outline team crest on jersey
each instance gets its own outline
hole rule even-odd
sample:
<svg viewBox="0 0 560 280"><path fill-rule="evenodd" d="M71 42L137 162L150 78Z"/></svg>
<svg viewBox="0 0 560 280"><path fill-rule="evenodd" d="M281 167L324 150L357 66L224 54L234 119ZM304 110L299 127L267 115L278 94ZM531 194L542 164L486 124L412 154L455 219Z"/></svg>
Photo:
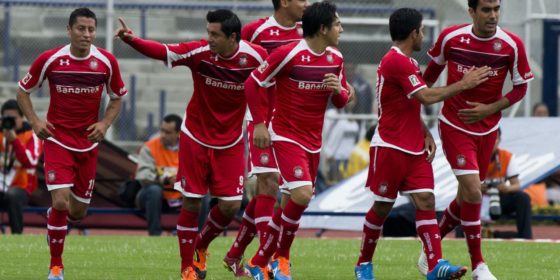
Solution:
<svg viewBox="0 0 560 280"><path fill-rule="evenodd" d="M269 65L267 61L264 61L257 69L261 74L265 72L265 71L268 67Z"/></svg>
<svg viewBox="0 0 560 280"><path fill-rule="evenodd" d="M22 83L25 85L31 80L32 76L30 73L27 73L23 79L22 78Z"/></svg>
<svg viewBox="0 0 560 280"><path fill-rule="evenodd" d="M493 44L493 47L494 51L499 52L502 48L502 44L500 40L495 40Z"/></svg>
<svg viewBox="0 0 560 280"><path fill-rule="evenodd" d="M333 64L334 60L332 54L330 53L328 53L326 57L328 63Z"/></svg>
<svg viewBox="0 0 560 280"><path fill-rule="evenodd" d="M457 162L457 166L460 167L461 167L465 166L466 162L465 156L463 155L458 155L456 158Z"/></svg>
<svg viewBox="0 0 560 280"><path fill-rule="evenodd" d="M239 59L239 65L242 67L246 66L248 62L248 59L246 55L241 55Z"/></svg>
<svg viewBox="0 0 560 280"><path fill-rule="evenodd" d="M99 66L97 60L93 58L93 59L90 60L90 64L89 66L91 70L97 70L98 66Z"/></svg>
<svg viewBox="0 0 560 280"><path fill-rule="evenodd" d="M56 178L56 175L54 170L49 170L51 171L48 171L47 175L47 179L49 182L53 182Z"/></svg>
<svg viewBox="0 0 560 280"><path fill-rule="evenodd" d="M267 153L261 153L260 158L260 163L265 165L269 163L270 159L269 154Z"/></svg>
<svg viewBox="0 0 560 280"><path fill-rule="evenodd" d="M386 193L388 188L388 184L386 182L382 182L382 184L381 182L378 188L378 190L380 194L384 194Z"/></svg>
<svg viewBox="0 0 560 280"><path fill-rule="evenodd" d="M412 86L415 87L419 85L420 83L420 82L415 74L411 75L408 78Z"/></svg>
<svg viewBox="0 0 560 280"><path fill-rule="evenodd" d="M301 178L303 175L303 171L302 167L298 166L297 166L295 167L294 168L294 176L297 178Z"/></svg>

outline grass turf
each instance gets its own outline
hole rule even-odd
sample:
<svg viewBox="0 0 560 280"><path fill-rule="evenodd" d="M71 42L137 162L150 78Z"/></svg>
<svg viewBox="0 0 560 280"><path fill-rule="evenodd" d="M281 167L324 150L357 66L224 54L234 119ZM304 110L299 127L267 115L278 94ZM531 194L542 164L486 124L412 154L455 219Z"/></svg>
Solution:
<svg viewBox="0 0 560 280"><path fill-rule="evenodd" d="M179 279L179 256L176 237L80 236L72 235L66 239L64 258L66 279L94 280L129 279ZM488 263L493 273L500 279L560 279L560 244L521 242L503 242L483 241L483 249ZM295 279L313 280L318 279L354 279L353 270L361 241L344 239L338 240L310 239L301 238L295 240L292 252L292 273ZM31 235L13 236L0 236L0 279L7 280L46 279L49 261L49 252L44 235ZM418 241L410 240L381 240L376 251L374 269L376 278L385 280L408 279L423 279L417 271L416 266L420 245ZM211 244L207 280L235 279L222 266L222 258L234 239L219 237ZM444 256L454 264L470 265L464 240L443 240ZM247 250L252 254L256 248L254 243ZM464 279L471 279L469 271Z"/></svg>

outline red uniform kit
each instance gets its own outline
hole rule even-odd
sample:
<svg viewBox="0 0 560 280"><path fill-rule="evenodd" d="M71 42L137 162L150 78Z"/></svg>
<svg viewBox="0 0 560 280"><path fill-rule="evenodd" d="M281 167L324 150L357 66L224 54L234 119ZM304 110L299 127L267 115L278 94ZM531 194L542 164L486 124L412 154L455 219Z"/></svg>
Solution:
<svg viewBox="0 0 560 280"><path fill-rule="evenodd" d="M244 26L241 33L242 39L259 45L266 49L269 54L279 47L302 39L303 32L299 21L295 26L289 28L281 26L273 16L259 19ZM263 149L255 147L250 140L250 162L250 174L278 172L275 159L271 147ZM272 112L274 105L274 88L270 88L268 99L263 99L263 102L268 102L261 106L268 125L272 116ZM248 139L252 139L254 127L252 121L247 126L248 135ZM248 121L253 120L249 114Z"/></svg>
<svg viewBox="0 0 560 280"><path fill-rule="evenodd" d="M370 155L371 161L366 185L376 196L376 200L391 202L395 201L398 192L406 193L419 192L433 192L434 183L432 166L426 159L424 143L424 130L421 115L421 103L413 97L416 92L427 87L421 76L420 70L416 61L402 53L397 47L393 48L383 57L378 68L376 89L379 109L379 120L376 132L371 142Z"/></svg>
<svg viewBox="0 0 560 280"><path fill-rule="evenodd" d="M244 83L252 71L261 64L266 56L266 51L260 47L241 40L238 49L228 58L211 52L207 40L164 45L137 38L129 44L144 54L165 61L168 67L186 66L191 69L194 86L194 91L185 113L180 140L180 159L175 189L182 192L186 197L202 197L210 190L211 195L227 200L241 200L243 191L244 171L244 152L242 140L242 124L247 105L244 89Z"/></svg>
<svg viewBox="0 0 560 280"><path fill-rule="evenodd" d="M332 97L333 104L340 108L346 105L348 98L347 86L343 68L343 59L341 54L337 49L330 47L320 54L314 53L303 39L281 47L271 54L268 58L257 70L252 72L251 77L262 87L271 87L276 83L276 97L275 109L269 129L273 143L273 148L281 176L289 189L313 184L316 176L322 142L321 138L324 116L328 101ZM261 94L260 98L254 98L250 96L258 94L248 89L250 110L256 123L261 123L266 120L259 103L260 99L266 98L266 94ZM333 95L323 82L324 77L328 72L337 75L341 82L343 89L339 95Z"/></svg>
<svg viewBox="0 0 560 280"><path fill-rule="evenodd" d="M466 124L458 118L457 112L461 109L470 108L466 101L488 104L492 103L502 98L502 90L507 73L510 72L513 85L521 85L533 79L523 44L519 37L498 27L495 35L489 38L480 38L472 33L473 24L465 24L447 28L440 35L436 43L428 53L436 64L443 65L447 62L448 68L448 77L447 84L451 84L462 79L464 73L472 66L481 67L487 65L493 69L488 81L476 87L446 100L439 117L440 121L440 133L445 154L456 175L473 174L478 174L483 181L488 166L501 116L501 111L473 124ZM426 82L435 82L435 77L426 77ZM506 95L511 104L517 101ZM484 171L479 173L479 169Z"/></svg>
<svg viewBox="0 0 560 280"><path fill-rule="evenodd" d="M86 129L98 121L99 110L103 91L106 87L108 96L112 99L119 98L127 93L121 78L118 64L114 56L108 52L92 45L88 56L84 58L78 58L71 55L70 50L70 44L43 52L33 63L28 73L18 84L23 91L30 93L40 87L45 79L49 81L50 102L46 120L54 125L53 136L44 142L45 172L46 182L49 190L74 186L71 192L77 200L89 204L93 190L96 170L97 152L97 143L93 143L86 138L89 133Z"/></svg>

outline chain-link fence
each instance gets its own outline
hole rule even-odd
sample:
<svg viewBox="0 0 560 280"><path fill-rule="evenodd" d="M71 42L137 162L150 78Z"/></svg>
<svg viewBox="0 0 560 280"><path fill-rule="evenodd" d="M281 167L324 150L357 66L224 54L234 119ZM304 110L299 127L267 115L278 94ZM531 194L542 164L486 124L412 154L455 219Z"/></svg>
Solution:
<svg viewBox="0 0 560 280"><path fill-rule="evenodd" d="M28 1L0 0L0 63L0 98L4 100L15 96L17 86L15 82L24 75L32 61L44 50L68 43L66 28L70 12L80 6L87 6L96 12L98 18L97 45L104 48L108 39L113 41L113 32L117 27L116 17L123 17L134 32L143 37L169 43L200 39L206 36L205 11L217 8L230 8L236 11L244 23L273 14L270 0L254 1L205 1L201 4L193 1L171 1L164 3L153 4L137 1L114 1L114 13L112 17L107 16L105 1L96 2L60 1ZM354 140L361 138L370 124L375 121L376 105L373 93L376 65L391 45L387 24L390 13L400 7L414 7L422 12L427 27L425 33L426 37L422 50L415 56L422 66L429 62L426 52L443 26L471 21L465 0L349 0L336 1L345 31L341 38L340 48L345 57L350 79L359 93L356 105L342 114L332 114L331 119L344 119L358 122L359 131ZM121 115L114 127L112 139L123 144L129 141L135 146L155 131L163 115L174 112L182 115L192 92L192 84L189 71L183 68L169 70L159 62L146 58L118 40L113 42L113 52L119 61L125 82L130 91ZM503 1L503 25L511 29L522 37L526 36L523 27L515 19L526 17L520 1ZM540 21L531 21L529 36L532 40L531 56L538 65L542 42L539 31ZM44 115L48 107L48 93L40 91L33 96L34 107ZM426 115L433 115L439 108L426 108ZM106 26L108 17L113 23L108 33Z"/></svg>

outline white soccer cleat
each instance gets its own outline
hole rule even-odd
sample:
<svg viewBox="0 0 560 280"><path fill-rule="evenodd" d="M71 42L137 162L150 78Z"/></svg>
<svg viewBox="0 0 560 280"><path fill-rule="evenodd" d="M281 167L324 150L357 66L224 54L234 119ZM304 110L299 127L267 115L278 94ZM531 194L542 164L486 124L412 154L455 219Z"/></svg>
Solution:
<svg viewBox="0 0 560 280"><path fill-rule="evenodd" d="M423 276L427 276L429 267L427 257L423 249L423 245L421 250L420 255L418 259L417 266L419 271Z"/></svg>
<svg viewBox="0 0 560 280"><path fill-rule="evenodd" d="M472 272L472 279L475 280L497 280L497 279L490 271L488 267L485 263L480 263Z"/></svg>

